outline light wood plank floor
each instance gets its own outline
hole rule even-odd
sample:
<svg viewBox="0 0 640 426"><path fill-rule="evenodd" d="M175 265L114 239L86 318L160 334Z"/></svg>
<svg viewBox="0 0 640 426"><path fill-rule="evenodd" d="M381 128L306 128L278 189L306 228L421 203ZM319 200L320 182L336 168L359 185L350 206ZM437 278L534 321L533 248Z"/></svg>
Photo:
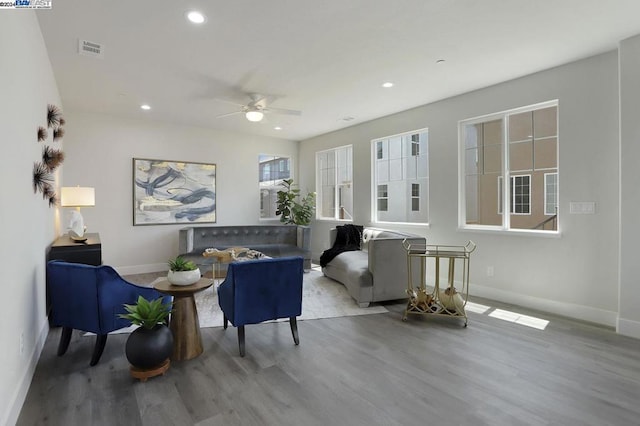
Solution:
<svg viewBox="0 0 640 426"><path fill-rule="evenodd" d="M470 312L468 328L463 328L460 319L410 316L407 322L401 322L403 304L387 304L390 313L298 322L301 344L295 347L287 323L247 326L247 357L239 358L236 329L203 328L204 354L193 360L173 363L166 374L143 383L132 380L124 353L126 335L110 336L100 363L93 368L88 365L94 341L76 331L66 356L55 356L60 329L51 329L17 425L422 425L640 425L640 341L618 335L602 327L486 301L477 302L550 320L545 331Z"/></svg>

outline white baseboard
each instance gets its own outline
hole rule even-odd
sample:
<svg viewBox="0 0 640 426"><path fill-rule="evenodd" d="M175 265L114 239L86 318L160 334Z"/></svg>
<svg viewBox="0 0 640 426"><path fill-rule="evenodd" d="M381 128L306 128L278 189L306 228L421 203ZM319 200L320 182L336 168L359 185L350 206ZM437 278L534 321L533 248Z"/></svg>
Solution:
<svg viewBox="0 0 640 426"><path fill-rule="evenodd" d="M617 312L611 311L580 305L530 296L484 286L480 285L472 284L469 289L471 295L517 305L537 310L581 320L595 323L614 328L618 323ZM636 323L636 327L640 327L640 323ZM635 329L640 331L640 328Z"/></svg>
<svg viewBox="0 0 640 426"><path fill-rule="evenodd" d="M621 318L618 318L616 330L619 334L635 338L640 339L640 322Z"/></svg>
<svg viewBox="0 0 640 426"><path fill-rule="evenodd" d="M127 275L158 272L168 271L168 265L165 263L158 264L148 264L144 265L124 266L113 267L120 275Z"/></svg>
<svg viewBox="0 0 640 426"><path fill-rule="evenodd" d="M9 405L10 409L3 420L0 424L8 425L12 425L16 424L30 386L42 350L49 332L49 325L48 320L45 316L45 320L33 349L29 356L27 365L21 378L15 389L11 403Z"/></svg>

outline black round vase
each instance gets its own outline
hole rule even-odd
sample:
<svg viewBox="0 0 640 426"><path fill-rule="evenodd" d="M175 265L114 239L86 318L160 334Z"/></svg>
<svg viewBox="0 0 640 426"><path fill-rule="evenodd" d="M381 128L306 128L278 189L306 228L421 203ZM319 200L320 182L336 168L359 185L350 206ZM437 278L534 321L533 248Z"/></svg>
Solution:
<svg viewBox="0 0 640 426"><path fill-rule="evenodd" d="M166 325L158 324L152 329L140 327L132 332L127 340L125 350L126 356L130 364L140 369L151 369L159 365L163 362L171 355L173 347L173 337L171 331Z"/></svg>

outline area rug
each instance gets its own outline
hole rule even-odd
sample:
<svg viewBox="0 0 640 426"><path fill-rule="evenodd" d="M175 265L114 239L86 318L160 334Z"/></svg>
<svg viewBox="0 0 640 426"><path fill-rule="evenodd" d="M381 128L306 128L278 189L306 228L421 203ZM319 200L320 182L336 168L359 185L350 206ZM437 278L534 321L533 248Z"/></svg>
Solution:
<svg viewBox="0 0 640 426"><path fill-rule="evenodd" d="M355 301L348 293L344 285L326 277L318 270L313 270L304 274L302 308L302 314L297 320L307 320L385 313L389 311L384 306L372 305L366 308L360 308ZM195 297L199 320L201 328L214 327L223 327L223 316L218 304L216 287L222 282L217 279L215 285L210 288L196 294ZM133 326L128 328L115 331L114 333L128 333L137 327ZM151 287L155 282L165 278L158 278L147 286ZM286 318L281 321L288 321Z"/></svg>
<svg viewBox="0 0 640 426"><path fill-rule="evenodd" d="M326 277L319 271L312 270L308 273L304 274L302 306L302 314L297 320L305 320L384 313L389 311L383 306L371 305L366 308L360 308L355 301L348 293L344 285ZM201 327L220 327L223 323L223 316L218 304L217 291L209 289L196 294L196 304Z"/></svg>

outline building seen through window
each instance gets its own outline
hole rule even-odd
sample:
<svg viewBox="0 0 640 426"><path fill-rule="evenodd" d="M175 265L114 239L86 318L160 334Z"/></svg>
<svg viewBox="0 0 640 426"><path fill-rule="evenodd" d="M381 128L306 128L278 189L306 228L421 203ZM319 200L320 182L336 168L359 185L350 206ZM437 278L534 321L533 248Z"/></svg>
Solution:
<svg viewBox="0 0 640 426"><path fill-rule="evenodd" d="M283 190L282 181L291 178L291 161L289 157L283 157L272 155L261 154L259 157L259 179L260 201L260 217L264 219L272 218L276 218L277 194L278 190Z"/></svg>
<svg viewBox="0 0 640 426"><path fill-rule="evenodd" d="M415 223L428 223L429 185L428 129L422 129L393 136L372 140L374 180L375 180L373 199L374 222Z"/></svg>
<svg viewBox="0 0 640 426"><path fill-rule="evenodd" d="M557 211L558 201L558 103L554 101L530 107L521 108L477 119L465 120L460 123L460 144L461 162L464 166L461 177L464 189L460 195L463 221L462 227L489 227L507 229L554 231L558 229ZM508 212L503 209L504 200L508 200ZM503 183L507 175L509 184L506 188Z"/></svg>

